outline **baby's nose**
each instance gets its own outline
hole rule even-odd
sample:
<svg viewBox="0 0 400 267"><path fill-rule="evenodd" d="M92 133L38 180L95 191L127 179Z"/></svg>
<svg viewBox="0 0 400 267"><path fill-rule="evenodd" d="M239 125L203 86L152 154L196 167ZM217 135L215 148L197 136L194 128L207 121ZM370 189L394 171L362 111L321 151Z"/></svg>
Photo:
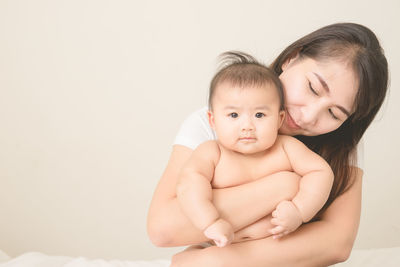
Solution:
<svg viewBox="0 0 400 267"><path fill-rule="evenodd" d="M247 119L243 122L242 127L242 131L250 131L254 130L254 125L251 120Z"/></svg>

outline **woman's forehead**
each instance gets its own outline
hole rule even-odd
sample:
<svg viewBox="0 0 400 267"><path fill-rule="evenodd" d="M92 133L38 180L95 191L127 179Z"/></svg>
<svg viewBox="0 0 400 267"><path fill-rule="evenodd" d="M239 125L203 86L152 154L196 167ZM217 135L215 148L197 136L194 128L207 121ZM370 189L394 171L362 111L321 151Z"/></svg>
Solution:
<svg viewBox="0 0 400 267"><path fill-rule="evenodd" d="M344 107L352 113L354 110L354 102L358 89L358 79L351 65L346 62L342 60L330 60L328 61L316 61L315 64L314 70L312 74L316 76L319 83L326 89L333 100L339 104Z"/></svg>

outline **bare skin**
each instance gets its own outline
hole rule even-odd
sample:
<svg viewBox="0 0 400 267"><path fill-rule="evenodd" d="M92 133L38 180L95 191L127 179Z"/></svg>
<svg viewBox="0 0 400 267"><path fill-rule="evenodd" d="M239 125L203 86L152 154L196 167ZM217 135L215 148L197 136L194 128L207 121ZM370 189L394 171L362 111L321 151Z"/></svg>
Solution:
<svg viewBox="0 0 400 267"><path fill-rule="evenodd" d="M345 260L349 255L355 239L359 223L361 204L361 183L362 171L358 169L354 177L354 183L347 192L336 199L325 212L320 221L301 226L297 231L285 238L278 240L267 238L234 244L223 248L211 247L203 250L195 249L179 253L172 258L172 266L181 266L178 264L187 264L184 266L205 266L202 262L207 262L209 266L274 266L325 266ZM295 173L283 172L242 185L230 188L213 190L213 201L220 213L232 223L235 230L235 238L240 241L250 239L252 235L256 235L261 231L272 228L264 214L269 214L281 200L293 197L297 192L299 178ZM176 197L175 188L179 171L193 151L185 146L175 145L172 151L170 160L155 192L148 215L148 233L153 242L159 246L179 246L199 243L206 241L203 233L193 226L180 210ZM238 258L242 253L250 253L248 257ZM246 214L246 216L237 216L237 214ZM248 210L249 205L254 208Z"/></svg>
<svg viewBox="0 0 400 267"><path fill-rule="evenodd" d="M223 247L231 242L233 238L233 230L229 222L224 217L220 217L217 210L212 203L212 188L225 188L255 180L272 174L281 171L295 172L302 176L299 193L290 201L286 200L280 203L272 214L274 218L270 222L277 226L272 229L278 235L288 234L300 226L304 217L306 221L310 220L324 204L329 194L333 179L333 175L327 163L303 144L293 137L278 135L277 139L270 148L255 155L244 155L226 148L214 141L209 141L202 144L196 149L182 171L178 187L178 198L183 211L199 229L205 229L204 234L215 242L217 246ZM255 238L261 238L271 235L271 231L266 231L258 236L251 235Z"/></svg>
<svg viewBox="0 0 400 267"><path fill-rule="evenodd" d="M349 255L355 239L359 224L361 205L361 183L362 171L358 169L350 179L354 182L344 194L335 199L319 221L300 226L295 232L280 240L266 238L233 244L223 248L212 247L200 250L194 249L180 253L173 257L172 266L321 266L325 266L345 260ZM290 135L320 135L337 129L347 118L347 113L352 111L352 102L357 91L356 78L352 70L340 61L318 62L309 58L301 59L296 55L287 60L282 66L283 73L279 76L285 88L286 116L279 133ZM292 179L295 174L288 172L282 172L246 184L224 189L213 190L213 202L222 216L231 222L238 237L238 230L251 234L253 228L271 227L261 223L254 223L269 214L280 201L295 196L288 196L288 191L298 187L298 178ZM175 188L179 172L191 153L191 149L175 145L170 160L157 188L149 211L148 230L150 238L157 246L175 246L198 243L204 241L202 233L194 227L182 213L176 200ZM324 88L324 84L329 88L329 95ZM248 235L242 235L243 239Z"/></svg>
<svg viewBox="0 0 400 267"><path fill-rule="evenodd" d="M292 172L280 172L259 179L250 183L223 189L213 189L213 202L222 216L231 223L235 231L235 240L249 239L251 236L251 231L246 228L272 212L280 201L285 200L292 199L298 191L299 176ZM208 241L202 232L196 228L182 212L176 198L176 185L178 178L178 174L183 165L190 157L192 150L183 146L175 145L165 171L160 180L155 192L148 214L148 234L153 243L159 246L178 246L189 245ZM257 232L252 232L258 235L261 227L258 221ZM246 214L246 216L238 216L235 214ZM249 206L255 207L249 210Z"/></svg>
<svg viewBox="0 0 400 267"><path fill-rule="evenodd" d="M276 240L268 238L233 244L223 248L212 247L204 248L193 246L182 252L175 255L172 259L171 267L178 267L182 266L189 267L212 266L230 266L234 267L249 266L255 267L262 266L302 266L306 267L319 266L326 266L346 260L349 256L358 229L361 206L361 194L362 172L359 168L355 173L354 178L354 182L350 189L335 200L325 212L321 220L301 226L298 230L286 237ZM246 257L242 257L245 253Z"/></svg>

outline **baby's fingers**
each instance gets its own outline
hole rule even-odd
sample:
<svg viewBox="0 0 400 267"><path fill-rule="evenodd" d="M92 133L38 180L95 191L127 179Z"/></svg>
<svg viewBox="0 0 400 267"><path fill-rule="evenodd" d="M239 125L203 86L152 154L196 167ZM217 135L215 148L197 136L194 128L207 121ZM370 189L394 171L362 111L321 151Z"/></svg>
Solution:
<svg viewBox="0 0 400 267"><path fill-rule="evenodd" d="M270 220L271 224L272 224L276 226L281 225L280 220L276 218L273 218Z"/></svg>
<svg viewBox="0 0 400 267"><path fill-rule="evenodd" d="M275 236L276 235L284 234L282 233L285 231L284 227L283 227L279 225L270 230L270 233Z"/></svg>
<svg viewBox="0 0 400 267"><path fill-rule="evenodd" d="M291 232L289 231L283 231L285 232L275 235L271 236L274 238L272 239L278 239L289 234Z"/></svg>
<svg viewBox="0 0 400 267"><path fill-rule="evenodd" d="M276 211L275 209L272 213L272 217L276 218L277 217L278 217L277 209Z"/></svg>
<svg viewBox="0 0 400 267"><path fill-rule="evenodd" d="M272 235L273 240L274 239L278 239L284 236L289 234L291 232L286 230L285 229L285 228L281 226L278 226L269 231Z"/></svg>
<svg viewBox="0 0 400 267"><path fill-rule="evenodd" d="M230 243L230 239L229 241L228 238L224 236L223 236L219 238L214 240L214 241L218 248L219 247L223 247L229 244Z"/></svg>
<svg viewBox="0 0 400 267"><path fill-rule="evenodd" d="M272 238L274 239L278 239L284 236L283 234L276 234L278 235L273 235Z"/></svg>

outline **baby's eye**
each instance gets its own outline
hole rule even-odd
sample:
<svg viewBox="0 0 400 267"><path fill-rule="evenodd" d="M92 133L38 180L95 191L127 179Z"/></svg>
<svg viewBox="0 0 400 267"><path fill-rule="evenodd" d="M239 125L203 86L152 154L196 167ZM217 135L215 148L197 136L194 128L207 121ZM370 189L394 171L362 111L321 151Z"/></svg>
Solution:
<svg viewBox="0 0 400 267"><path fill-rule="evenodd" d="M259 112L255 114L256 119L257 118L261 118L265 116L265 114L260 112Z"/></svg>
<svg viewBox="0 0 400 267"><path fill-rule="evenodd" d="M238 116L239 115L235 112L233 112L228 115L233 118L237 118Z"/></svg>

